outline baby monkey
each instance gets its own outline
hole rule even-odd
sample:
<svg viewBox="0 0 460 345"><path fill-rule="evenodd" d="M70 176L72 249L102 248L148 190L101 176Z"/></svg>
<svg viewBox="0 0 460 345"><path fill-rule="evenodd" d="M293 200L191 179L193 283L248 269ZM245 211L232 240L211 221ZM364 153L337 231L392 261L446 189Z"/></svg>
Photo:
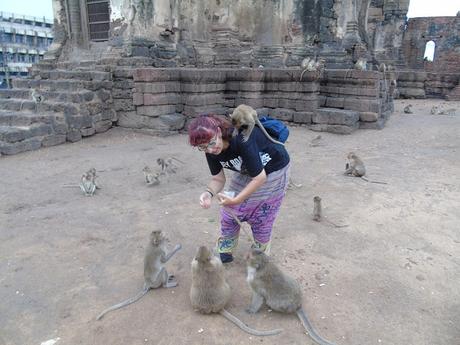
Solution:
<svg viewBox="0 0 460 345"><path fill-rule="evenodd" d="M89 172L87 172L82 175L79 186L82 191L85 195L86 196L93 196L95 192L97 187L94 180L93 175Z"/></svg>
<svg viewBox="0 0 460 345"><path fill-rule="evenodd" d="M348 176L359 177L367 182L382 184L388 184L385 182L373 181L369 180L363 176L366 174L366 170L363 162L354 152L350 152L347 156L348 161L346 164L344 175Z"/></svg>
<svg viewBox="0 0 460 345"><path fill-rule="evenodd" d="M322 212L321 199L318 195L313 198L314 205L313 212L313 220L317 222L319 222L323 220L330 224L331 225L337 228L347 227L349 225L338 225L331 221L325 218L322 218Z"/></svg>
<svg viewBox="0 0 460 345"><path fill-rule="evenodd" d="M174 276L168 274L164 265L177 251L181 249L181 245L177 244L171 252L167 253L166 250L166 239L163 235L161 230L156 231L151 231L150 238L144 257L144 285L143 290L133 297L127 300L108 308L101 313L97 318L98 321L108 312L121 308L137 301L141 298L151 289L155 289L161 287L169 288L177 286L177 282Z"/></svg>
<svg viewBox="0 0 460 345"><path fill-rule="evenodd" d="M257 112L251 107L247 105L241 104L234 111L230 116L232 124L237 128L237 130L242 132L243 137L243 141L247 141L249 138L256 124L259 127L267 138L274 143L279 144L284 146L284 144L272 138L267 132L261 123L258 118Z"/></svg>
<svg viewBox="0 0 460 345"><path fill-rule="evenodd" d="M251 329L240 320L224 309L228 302L231 296L231 289L225 278L225 270L220 259L213 255L209 249L204 246L200 246L194 259L191 265L192 281L190 293L190 298L192 307L201 313L205 314L214 313L219 313L247 333L258 336L278 335L282 330L262 331Z"/></svg>
<svg viewBox="0 0 460 345"><path fill-rule="evenodd" d="M252 298L251 303L247 310L250 313L257 313L262 306L264 302L273 310L284 313L296 313L309 335L317 344L324 345L334 345L321 337L312 326L305 313L302 306L302 295L299 283L291 277L286 275L273 263L271 258L266 255L261 251L253 248L247 255L247 281L252 292Z"/></svg>

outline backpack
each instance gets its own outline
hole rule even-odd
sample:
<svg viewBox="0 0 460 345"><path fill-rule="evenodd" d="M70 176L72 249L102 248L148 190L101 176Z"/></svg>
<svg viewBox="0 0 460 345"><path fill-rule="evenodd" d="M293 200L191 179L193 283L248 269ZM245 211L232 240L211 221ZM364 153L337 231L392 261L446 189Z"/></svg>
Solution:
<svg viewBox="0 0 460 345"><path fill-rule="evenodd" d="M262 116L264 117L259 118L260 121L263 126L269 135L278 141L282 142L282 143L286 142L287 139L289 135L289 130L287 126L281 121L280 120L271 118L267 116Z"/></svg>

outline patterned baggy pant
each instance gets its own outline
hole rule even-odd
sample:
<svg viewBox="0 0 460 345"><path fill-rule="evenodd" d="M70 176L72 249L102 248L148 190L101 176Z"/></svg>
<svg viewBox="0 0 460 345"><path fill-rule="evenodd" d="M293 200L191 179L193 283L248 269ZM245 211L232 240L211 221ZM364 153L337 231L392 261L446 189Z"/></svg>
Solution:
<svg viewBox="0 0 460 345"><path fill-rule="evenodd" d="M220 212L221 218L221 236L218 241L217 246L218 253L231 253L236 246L238 242L240 227L238 223L234 218L235 215L242 222L246 222L250 224L254 241L253 245L263 250L265 250L269 245L272 233L273 224L285 195L289 180L290 164L282 169L269 174L265 183L247 199L239 205L235 205L222 207ZM236 192L236 196L251 180L251 177L237 173L234 174L227 190Z"/></svg>

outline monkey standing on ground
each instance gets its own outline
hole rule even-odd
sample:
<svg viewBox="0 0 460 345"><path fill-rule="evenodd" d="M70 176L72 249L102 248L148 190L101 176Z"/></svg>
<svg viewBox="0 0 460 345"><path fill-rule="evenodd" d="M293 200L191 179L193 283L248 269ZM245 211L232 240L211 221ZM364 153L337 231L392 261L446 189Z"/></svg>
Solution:
<svg viewBox="0 0 460 345"><path fill-rule="evenodd" d="M360 158L353 152L351 152L347 155L348 161L346 164L344 175L358 177L368 182L382 184L386 184L386 182L372 181L371 181L364 177L365 173L366 175L366 170L364 164Z"/></svg>
<svg viewBox="0 0 460 345"><path fill-rule="evenodd" d="M272 138L267 132L261 123L258 118L257 112L251 107L243 104L240 104L234 111L230 116L232 123L238 130L242 132L243 136L243 141L247 141L249 138L255 125L259 127L267 138L274 143L279 144L284 146L284 144Z"/></svg>
<svg viewBox="0 0 460 345"><path fill-rule="evenodd" d="M204 246L200 246L195 257L192 262L191 267L192 277L192 281L190 293L190 299L193 308L204 314L215 313L219 313L247 333L258 336L278 335L282 330L262 331L255 330L250 328L237 318L224 309L228 302L231 296L231 291L225 277L225 271L222 263L219 258L213 255L209 249Z"/></svg>
<svg viewBox="0 0 460 345"><path fill-rule="evenodd" d="M257 313L262 306L264 302L273 310L284 313L296 313L311 338L317 343L321 345L334 345L321 337L312 326L307 317L302 306L302 293L299 283L294 279L284 274L272 261L272 260L261 251L253 248L247 256L247 281L252 292L252 298L251 303L247 310L250 313Z"/></svg>
<svg viewBox="0 0 460 345"><path fill-rule="evenodd" d="M161 287L169 288L177 286L177 282L174 276L168 274L164 265L177 251L181 249L181 245L179 244L169 253L167 255L165 241L166 239L163 235L161 230L157 231L151 231L150 238L145 254L144 261L144 285L143 290L133 297L127 300L108 308L101 313L97 318L98 321L108 312L121 308L137 301L141 298L151 289L155 289Z"/></svg>
<svg viewBox="0 0 460 345"><path fill-rule="evenodd" d="M313 220L319 222L322 220L323 220L337 228L347 227L349 225L338 225L331 221L322 217L322 212L321 199L319 196L315 196L313 199L314 204L313 213Z"/></svg>

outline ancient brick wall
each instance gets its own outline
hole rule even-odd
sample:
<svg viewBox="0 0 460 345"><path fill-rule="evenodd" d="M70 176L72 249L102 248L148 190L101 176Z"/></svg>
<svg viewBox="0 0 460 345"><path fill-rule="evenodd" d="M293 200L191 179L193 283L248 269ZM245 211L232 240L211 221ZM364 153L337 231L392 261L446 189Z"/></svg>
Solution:
<svg viewBox="0 0 460 345"><path fill-rule="evenodd" d="M431 72L456 73L460 73L460 17L426 17L424 18L413 18L408 21L407 29L404 36L403 45L404 52L409 68L423 70ZM424 61L424 55L427 42L432 40L435 44L434 62L430 62Z"/></svg>

